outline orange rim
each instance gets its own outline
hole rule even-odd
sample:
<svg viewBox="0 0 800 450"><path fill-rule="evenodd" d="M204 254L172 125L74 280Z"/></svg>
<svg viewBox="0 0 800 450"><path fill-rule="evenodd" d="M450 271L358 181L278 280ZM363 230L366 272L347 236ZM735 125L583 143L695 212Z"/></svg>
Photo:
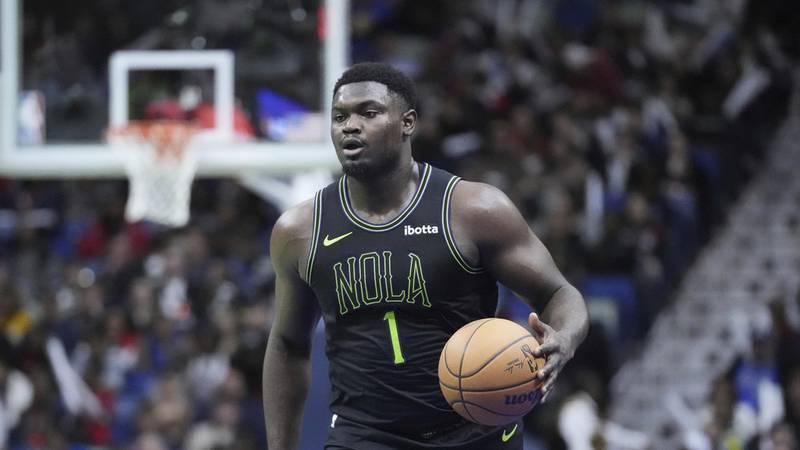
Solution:
<svg viewBox="0 0 800 450"><path fill-rule="evenodd" d="M144 148L145 143L151 144L159 158L168 155L173 155L179 158L184 154L186 148L194 136L200 129L197 125L185 122L157 120L158 121L132 121L125 125L108 129L107 136L113 143L113 138L131 138L141 143Z"/></svg>

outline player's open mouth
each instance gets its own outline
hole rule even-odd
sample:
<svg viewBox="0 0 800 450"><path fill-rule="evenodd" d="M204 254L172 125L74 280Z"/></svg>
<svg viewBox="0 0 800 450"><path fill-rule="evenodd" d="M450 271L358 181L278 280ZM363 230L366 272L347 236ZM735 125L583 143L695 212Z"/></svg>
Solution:
<svg viewBox="0 0 800 450"><path fill-rule="evenodd" d="M346 156L354 156L361 152L365 146L361 140L354 138L347 138L342 141L342 153Z"/></svg>

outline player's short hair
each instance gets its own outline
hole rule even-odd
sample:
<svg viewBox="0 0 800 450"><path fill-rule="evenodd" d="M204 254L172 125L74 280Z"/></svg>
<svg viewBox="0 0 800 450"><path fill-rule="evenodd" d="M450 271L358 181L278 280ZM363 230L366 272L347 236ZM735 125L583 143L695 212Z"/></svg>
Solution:
<svg viewBox="0 0 800 450"><path fill-rule="evenodd" d="M389 91L398 95L406 102L406 106L411 109L416 108L417 101L415 85L410 78L400 71L388 64L372 62L356 63L345 71L335 84L334 91L334 96L339 89L343 85L359 82L364 82L371 81L383 84L389 89Z"/></svg>

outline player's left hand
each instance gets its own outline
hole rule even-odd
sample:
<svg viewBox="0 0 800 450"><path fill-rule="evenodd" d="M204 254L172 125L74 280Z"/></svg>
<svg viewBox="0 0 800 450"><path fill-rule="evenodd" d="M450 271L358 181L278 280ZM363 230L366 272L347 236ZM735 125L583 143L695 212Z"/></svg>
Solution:
<svg viewBox="0 0 800 450"><path fill-rule="evenodd" d="M544 357L546 362L544 367L539 371L537 376L543 382L542 389L542 404L546 401L549 395L552 390L557 376L563 367L572 357L573 353L566 338L557 331L541 320L536 312L529 315L529 324L541 346L533 352L536 357Z"/></svg>

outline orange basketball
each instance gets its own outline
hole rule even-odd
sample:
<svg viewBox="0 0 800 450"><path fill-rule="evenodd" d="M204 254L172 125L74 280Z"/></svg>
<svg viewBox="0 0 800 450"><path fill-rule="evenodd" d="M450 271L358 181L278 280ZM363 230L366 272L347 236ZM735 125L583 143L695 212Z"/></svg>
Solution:
<svg viewBox="0 0 800 450"><path fill-rule="evenodd" d="M541 399L540 382L535 376L545 363L544 359L534 357L533 352L540 345L526 328L514 322L498 318L487 318L468 323L451 336L441 353L438 369L440 387L445 398L452 408L465 419L484 425L506 425L527 414Z"/></svg>

